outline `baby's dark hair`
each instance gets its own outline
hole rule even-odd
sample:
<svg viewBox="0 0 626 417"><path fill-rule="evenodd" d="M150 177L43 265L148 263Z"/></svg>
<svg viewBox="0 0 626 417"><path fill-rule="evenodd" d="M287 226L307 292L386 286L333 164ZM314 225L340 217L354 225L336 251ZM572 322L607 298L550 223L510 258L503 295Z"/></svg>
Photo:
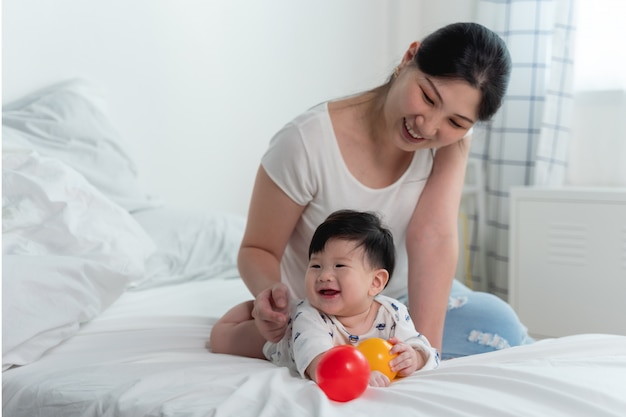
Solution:
<svg viewBox="0 0 626 417"><path fill-rule="evenodd" d="M340 210L332 213L315 231L309 247L309 258L314 254L322 252L328 240L335 238L359 242L358 246L363 247L365 255L372 267L386 269L391 279L395 266L395 247L391 231L382 225L380 218L372 212L360 212L352 210Z"/></svg>

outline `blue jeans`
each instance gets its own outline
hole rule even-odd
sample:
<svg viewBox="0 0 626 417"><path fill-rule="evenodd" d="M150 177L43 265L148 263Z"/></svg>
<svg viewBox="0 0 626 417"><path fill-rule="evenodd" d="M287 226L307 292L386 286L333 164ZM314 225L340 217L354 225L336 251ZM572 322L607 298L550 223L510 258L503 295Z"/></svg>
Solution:
<svg viewBox="0 0 626 417"><path fill-rule="evenodd" d="M473 291L455 279L452 287L444 327L443 343L441 355L442 360L448 359L493 351L509 347L532 343L533 339L527 334L527 328L523 325L510 305L495 295L483 292ZM399 301L407 302L406 298Z"/></svg>

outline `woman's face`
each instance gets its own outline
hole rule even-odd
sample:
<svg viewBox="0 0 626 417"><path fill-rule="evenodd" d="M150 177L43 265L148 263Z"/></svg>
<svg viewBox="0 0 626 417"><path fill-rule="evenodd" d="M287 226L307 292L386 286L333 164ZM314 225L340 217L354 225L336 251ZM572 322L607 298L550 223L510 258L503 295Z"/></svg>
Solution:
<svg viewBox="0 0 626 417"><path fill-rule="evenodd" d="M426 148L440 148L456 142L463 138L477 120L478 108L481 97L480 91L463 80L432 77L420 71L415 64L402 63L399 72L390 89L385 104L385 116L388 133L398 147L406 151L413 151Z"/></svg>

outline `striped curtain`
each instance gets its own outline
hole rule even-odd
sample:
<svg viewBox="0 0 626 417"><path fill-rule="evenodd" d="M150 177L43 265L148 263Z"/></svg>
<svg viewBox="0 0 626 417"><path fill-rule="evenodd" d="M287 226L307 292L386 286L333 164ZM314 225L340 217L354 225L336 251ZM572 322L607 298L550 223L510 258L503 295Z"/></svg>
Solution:
<svg viewBox="0 0 626 417"><path fill-rule="evenodd" d="M502 107L490 122L476 127L470 158L480 166L483 180L484 214L473 208L466 208L472 227L470 248L472 283L474 287L489 291L506 300L508 295L509 189L514 186L533 185L562 185L565 178L573 101L573 71L576 16L575 12L576 0L478 0L477 21L498 33L508 45L513 63L511 81Z"/></svg>

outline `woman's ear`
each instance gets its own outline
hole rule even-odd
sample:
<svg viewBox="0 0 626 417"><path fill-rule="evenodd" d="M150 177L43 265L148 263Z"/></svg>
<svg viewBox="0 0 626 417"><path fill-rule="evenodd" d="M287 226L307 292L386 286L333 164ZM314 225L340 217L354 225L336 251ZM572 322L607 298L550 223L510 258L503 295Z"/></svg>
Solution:
<svg viewBox="0 0 626 417"><path fill-rule="evenodd" d="M403 67L410 63L414 58L421 44L420 42L416 41L411 43L409 47L405 53L401 62L400 67Z"/></svg>
<svg viewBox="0 0 626 417"><path fill-rule="evenodd" d="M381 268L374 271L374 275L370 286L369 293L370 296L375 296L382 292L386 285L389 279L389 272L385 269Z"/></svg>

